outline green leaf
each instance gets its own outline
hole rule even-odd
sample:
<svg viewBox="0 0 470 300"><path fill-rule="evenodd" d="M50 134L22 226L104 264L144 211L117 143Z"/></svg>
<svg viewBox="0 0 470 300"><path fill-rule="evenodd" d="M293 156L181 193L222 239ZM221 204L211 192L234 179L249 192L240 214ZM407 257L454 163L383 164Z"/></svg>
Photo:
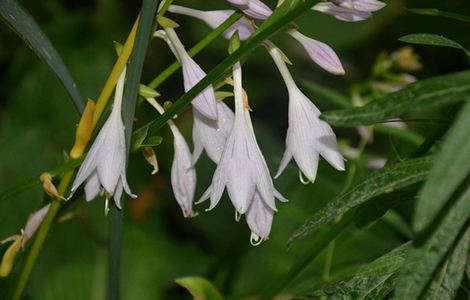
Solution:
<svg viewBox="0 0 470 300"><path fill-rule="evenodd" d="M456 200L447 212L441 219L439 223L426 240L419 245L417 241L411 250L399 274L399 278L395 292L394 299L400 300L417 299L425 290L428 285L431 281L441 265L445 262L447 255L452 252L455 247L459 242L459 238L463 236L468 229L468 221L470 217L470 185L460 195L456 195Z"/></svg>
<svg viewBox="0 0 470 300"><path fill-rule="evenodd" d="M361 125L371 125L377 123L383 122L392 118L400 117L406 113L423 111L443 106L447 104L470 99L470 71L465 71L439 76L416 82L399 91L373 101L363 107L332 111L322 114L322 118L331 124L337 126L355 127Z"/></svg>
<svg viewBox="0 0 470 300"><path fill-rule="evenodd" d="M398 191L390 193L384 194L371 201L366 202L360 205L356 211L354 222L357 227L361 228L368 227L372 225L379 219L386 214L388 210L399 203L409 200L416 196L417 191L411 191L407 190L405 191Z"/></svg>
<svg viewBox="0 0 470 300"><path fill-rule="evenodd" d="M396 273L403 263L409 247L408 243L398 247L390 252L370 263L360 268L351 279L341 281L330 285L322 289L299 298L311 299L313 297L326 296L330 299L384 299L386 295L390 294L393 289L396 282Z"/></svg>
<svg viewBox="0 0 470 300"><path fill-rule="evenodd" d="M422 189L421 196L417 201L413 221L413 227L418 232L424 230L431 222L445 205L460 183L467 177L470 172L470 166L469 162L470 154L470 140L469 136L470 120L470 101L461 110L455 122L446 135L443 142L442 147L436 156L434 165L428 180Z"/></svg>
<svg viewBox="0 0 470 300"><path fill-rule="evenodd" d="M148 128L148 135L154 135L161 127L165 125L167 121L189 104L193 99L209 85L218 79L235 63L244 57L263 43L267 39L282 29L288 24L303 13L309 10L314 5L320 1L317 0L291 0L285 2L275 11L271 17L264 21L258 30L234 52L217 65L201 80L192 88L182 96L162 115L153 121L143 126ZM150 87L155 88L155 84L149 84Z"/></svg>
<svg viewBox="0 0 470 300"><path fill-rule="evenodd" d="M127 152L129 154L135 109L144 61L147 50L155 13L160 0L143 0L141 6L139 23L127 73L123 97L122 112L123 122L125 129L125 133ZM122 210L117 209L116 205L111 205L111 214L109 220L109 234L108 253L109 257L108 261L107 284L107 299L119 299L119 276L120 256L122 240L123 214ZM124 194L120 200L124 207Z"/></svg>
<svg viewBox="0 0 470 300"><path fill-rule="evenodd" d="M426 45L437 46L448 47L458 49L464 51L468 55L470 55L469 51L467 49L457 42L441 35L422 33L417 34L411 34L400 37L399 40L403 42L414 44Z"/></svg>
<svg viewBox="0 0 470 300"><path fill-rule="evenodd" d="M456 13L444 11L435 8L432 8L428 9L408 9L408 11L416 14L425 15L437 16L444 17L464 22L469 23L470 23L470 17Z"/></svg>
<svg viewBox="0 0 470 300"><path fill-rule="evenodd" d="M443 265L433 281L423 297L425 299L432 299L447 300L455 299L456 294L465 273L466 266L470 243L470 230L467 230L466 234L462 238L448 260Z"/></svg>
<svg viewBox="0 0 470 300"><path fill-rule="evenodd" d="M77 110L81 113L83 110L86 104L79 91L76 84L60 56L50 41L30 15L14 0L2 0L0 3L0 16L2 20L12 28L15 32L51 69L56 75L69 94Z"/></svg>
<svg viewBox="0 0 470 300"><path fill-rule="evenodd" d="M288 242L290 244L298 239L310 234L316 230L321 226L332 221L352 208L371 200L380 195L394 191L421 181L426 178L430 170L432 162L432 157L424 157L422 158L412 159L389 166L372 173L365 179L343 194L337 197L320 210L314 214L312 218L301 226L290 238Z"/></svg>
<svg viewBox="0 0 470 300"><path fill-rule="evenodd" d="M220 293L212 283L205 279L200 277L182 277L184 278L179 278L175 280L175 282L189 291L193 297L194 300L222 300L224 299Z"/></svg>

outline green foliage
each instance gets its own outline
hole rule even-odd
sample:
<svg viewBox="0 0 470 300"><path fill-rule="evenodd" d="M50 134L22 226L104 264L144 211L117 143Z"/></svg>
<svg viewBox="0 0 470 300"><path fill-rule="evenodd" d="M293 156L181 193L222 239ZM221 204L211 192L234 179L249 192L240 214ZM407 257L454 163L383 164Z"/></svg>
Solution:
<svg viewBox="0 0 470 300"><path fill-rule="evenodd" d="M408 9L408 11L417 14L424 15L437 16L444 17L456 20L467 23L470 23L470 17L465 15L452 12L445 11L435 8L430 8L428 9Z"/></svg>
<svg viewBox="0 0 470 300"><path fill-rule="evenodd" d="M85 108L85 102L81 96L76 84L69 72L62 59L52 44L31 16L14 0L5 0L0 2L0 18L13 29L23 40L51 69L56 75L63 85L69 94L76 108L80 112Z"/></svg>
<svg viewBox="0 0 470 300"><path fill-rule="evenodd" d="M417 34L410 34L399 38L400 41L412 44L428 45L433 46L437 46L448 47L461 50L467 55L470 55L470 53L467 49L457 42L455 41L440 35L423 33Z"/></svg>
<svg viewBox="0 0 470 300"><path fill-rule="evenodd" d="M327 296L331 299L383 299L392 292L396 281L396 273L402 265L404 261L410 244L404 244L372 262L358 269L352 278L338 282L304 296L305 299L310 299L314 297ZM303 299L303 297L298 298Z"/></svg>
<svg viewBox="0 0 470 300"><path fill-rule="evenodd" d="M459 243L459 239L467 232L468 228L467 222L470 216L470 186L467 186L455 196L455 201L449 209L441 214L435 229L425 237L424 241L419 240L415 241L399 274L399 278L394 296L395 299L417 299L425 290L427 285L433 280L434 276L439 270L439 266L445 262L447 253L452 253Z"/></svg>
<svg viewBox="0 0 470 300"><path fill-rule="evenodd" d="M371 102L363 107L341 110L332 111L322 114L323 119L336 126L349 126L369 125L384 122L392 118L402 117L404 114L412 112L419 112L438 108L448 104L464 100L468 100L470 96L470 71L464 71L447 75L439 76L424 80L419 81L401 90Z"/></svg>
<svg viewBox="0 0 470 300"><path fill-rule="evenodd" d="M332 221L354 207L371 200L382 194L389 193L398 189L403 188L425 179L429 173L432 163L432 157L422 157L424 158L412 159L398 163L377 171L370 176L354 186L346 192L327 204L324 208L317 212L291 236L288 243L292 243L298 239L311 234L321 226Z"/></svg>
<svg viewBox="0 0 470 300"><path fill-rule="evenodd" d="M424 230L444 208L458 188L470 174L470 167L468 163L470 155L470 140L468 137L468 131L470 127L470 102L467 102L459 114L444 140L442 147L437 155L430 175L424 187L418 200L417 199L413 223L414 229L419 232Z"/></svg>

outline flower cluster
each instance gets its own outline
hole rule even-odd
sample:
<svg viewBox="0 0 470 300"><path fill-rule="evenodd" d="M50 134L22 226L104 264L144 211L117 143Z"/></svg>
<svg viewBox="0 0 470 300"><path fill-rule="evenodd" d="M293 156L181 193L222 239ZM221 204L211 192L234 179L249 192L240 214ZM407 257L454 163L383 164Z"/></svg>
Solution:
<svg viewBox="0 0 470 300"><path fill-rule="evenodd" d="M211 84L191 101L194 123L192 136L194 147L192 152L173 121L167 122L174 137L174 154L171 172L171 181L175 197L185 217L197 216L193 209L196 185L196 164L203 150L217 166L210 185L197 203L209 200L210 204L207 210L213 209L218 204L225 189L236 211L237 221L244 215L251 232L251 242L255 245L267 239L270 233L274 215L277 210L275 200L288 201L276 189L265 159L257 142L251 118L248 96L242 86L242 68L240 62L233 65L232 76L224 81L233 85L234 111L222 101L216 99L215 89ZM272 42L266 41L265 46L282 76L288 91L289 124L286 139L286 148L275 178L279 177L292 159L298 164L302 182L314 182L320 156L336 169L341 171L345 169L343 156L339 151L334 132L328 124L319 118L321 113L296 84L287 67L288 58ZM121 112L122 92L125 76L124 70L117 84L113 109L110 116L99 133L78 172L72 188L72 194L84 182L87 201L91 200L101 193L108 197L114 197L115 205L121 209L120 197L123 191L134 198L126 181L126 151ZM226 0L246 14L222 34L227 39L238 39L242 41L248 39L256 29L255 21L268 19L273 11L260 0ZM375 0L333 0L317 4L311 9L331 15L340 20L353 22L368 19L372 13L385 6L382 2ZM164 26L163 30L156 31L154 36L165 40L182 67L185 91L189 90L206 75L202 69L186 51L173 26ZM340 60L332 48L326 44L306 36L297 30L290 28L286 32L304 48L311 60L328 72L342 76L345 72ZM202 11L177 5L170 5L167 12L198 18L214 29L223 23L235 10ZM147 101L161 113L165 111L154 98L148 97Z"/></svg>

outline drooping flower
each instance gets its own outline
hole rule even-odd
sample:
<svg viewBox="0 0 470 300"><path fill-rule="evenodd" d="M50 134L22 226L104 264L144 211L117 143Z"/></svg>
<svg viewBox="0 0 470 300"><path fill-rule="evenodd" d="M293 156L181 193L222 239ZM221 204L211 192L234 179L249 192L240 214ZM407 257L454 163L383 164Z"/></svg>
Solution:
<svg viewBox="0 0 470 300"><path fill-rule="evenodd" d="M319 158L319 154L328 161L332 166L338 170L344 170L344 159L338 149L336 137L329 124L319 118L321 113L316 107L300 90L295 83L287 68L286 64L283 60L280 50L271 44L268 44L269 52L278 68L284 80L288 90L289 96L289 124L286 141L286 149L275 177L278 178L293 157L302 172L310 182L314 182L316 176Z"/></svg>
<svg viewBox="0 0 470 300"><path fill-rule="evenodd" d="M120 209L122 208L120 200L123 190L132 198L138 197L131 192L126 177L126 149L124 131L124 126L122 120L121 111L123 92L125 77L125 68L120 76L116 86L113 108L110 115L93 143L82 164L72 185L70 198L82 183L85 182L85 192L87 201L93 200L100 192L103 189L107 199L112 196L116 206Z"/></svg>
<svg viewBox="0 0 470 300"><path fill-rule="evenodd" d="M174 153L171 171L171 183L175 197L183 213L184 217L193 217L197 215L193 210L193 202L197 178L190 150L183 136L172 120L168 120L168 124L173 135L174 139ZM163 108L154 98L148 98L146 100L161 114L165 113Z"/></svg>
<svg viewBox="0 0 470 300"><path fill-rule="evenodd" d="M294 29L291 29L287 32L302 45L307 52L311 59L321 67L327 71L333 74L340 75L344 75L345 73L344 69L338 57L334 51L331 47L324 43L308 37L302 34L298 31Z"/></svg>
<svg viewBox="0 0 470 300"><path fill-rule="evenodd" d="M207 75L194 60L189 55L186 51L183 45L176 34L175 30L172 28L165 28L166 36L162 36L169 44L172 50L182 66L185 93L187 92L203 78ZM197 109L201 114L210 119L217 120L217 108L215 94L212 85L210 85L193 99L191 103L195 109Z"/></svg>
<svg viewBox="0 0 470 300"><path fill-rule="evenodd" d="M169 5L168 11L173 13L186 15L192 17L197 18L203 21L210 27L214 29L221 25L224 22L234 13L234 10L223 10L203 11L181 6L177 5ZM246 40L255 30L253 26L250 22L246 17L242 17L241 19L236 22L226 30L222 34L225 39L230 39L237 30L239 35L240 40Z"/></svg>
<svg viewBox="0 0 470 300"><path fill-rule="evenodd" d="M333 0L329 2L321 2L312 7L313 10L319 11L325 13L334 17L342 21L351 22L356 22L365 20L371 17L373 12L382 9L385 5L385 3L375 0Z"/></svg>
<svg viewBox="0 0 470 300"><path fill-rule="evenodd" d="M200 114L197 110L193 110L194 121L193 128L193 142L194 146L193 159L192 158L194 164L199 158L204 149L211 160L218 164L227 139L231 131L234 119L234 115L231 109L222 101L217 101L218 119L217 121L211 120Z"/></svg>
<svg viewBox="0 0 470 300"><path fill-rule="evenodd" d="M244 214L249 210L256 193L258 193L263 202L274 211L276 211L275 198L284 199L275 189L266 163L256 141L248 109L245 107L242 93L241 72L240 64L236 63L233 68L234 93L235 101L235 120L218 165L214 174L211 185L201 198L200 202L210 198L210 206L208 210L213 209L219 201L226 186L229 196L238 214Z"/></svg>
<svg viewBox="0 0 470 300"><path fill-rule="evenodd" d="M265 4L262 1L258 0L227 0L230 4L238 8L246 15L251 17L255 19L264 20L268 18L272 13L272 10Z"/></svg>

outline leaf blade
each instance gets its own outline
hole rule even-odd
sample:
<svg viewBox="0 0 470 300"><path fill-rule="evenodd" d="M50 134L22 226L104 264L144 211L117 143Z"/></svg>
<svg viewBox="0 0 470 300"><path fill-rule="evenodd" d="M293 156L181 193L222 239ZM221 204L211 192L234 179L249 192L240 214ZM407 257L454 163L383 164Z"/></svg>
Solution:
<svg viewBox="0 0 470 300"><path fill-rule="evenodd" d="M386 121L393 118L397 118L408 112L418 112L440 107L448 104L470 99L470 71L463 71L422 80L412 84L399 91L373 101L363 107L340 110L329 111L322 114L322 118L331 124L336 126L353 127L361 125L370 125Z"/></svg>
<svg viewBox="0 0 470 300"><path fill-rule="evenodd" d="M5 23L9 25L12 29L36 54L39 58L45 62L58 78L70 96L77 110L81 113L85 107L85 102L80 93L74 80L59 54L50 41L40 28L33 18L25 11L23 7L14 0L4 0L0 2L0 17Z"/></svg>
<svg viewBox="0 0 470 300"><path fill-rule="evenodd" d="M220 293L214 285L209 281L203 278L199 277L184 277L175 279L176 283L184 288L189 291L195 300L222 300L224 299Z"/></svg>
<svg viewBox="0 0 470 300"><path fill-rule="evenodd" d="M321 226L332 221L337 217L343 214L353 208L372 199L377 196L394 190L408 186L424 179L428 174L431 167L432 161L431 157L422 157L424 158L411 159L382 169L375 172L342 195L340 195L317 212L292 235L289 239L288 244L292 244L293 242L310 234L316 230Z"/></svg>
<svg viewBox="0 0 470 300"><path fill-rule="evenodd" d="M410 251L408 256L399 273L399 279L395 290L394 299L416 299L423 293L427 285L432 279L439 266L443 261L448 253L453 250L458 242L458 238L464 234L468 229L468 221L470 217L470 186L467 186L447 213L441 220L439 225L431 234L424 243L415 246Z"/></svg>
<svg viewBox="0 0 470 300"><path fill-rule="evenodd" d="M468 55L470 54L467 49L457 42L441 35L422 33L417 34L411 34L400 37L398 40L404 42L414 44L425 45L436 46L447 47L461 50Z"/></svg>
<svg viewBox="0 0 470 300"><path fill-rule="evenodd" d="M436 159L428 180L421 191L421 196L416 203L413 224L414 229L419 232L425 229L437 215L439 211L443 208L454 191L470 172L468 164L468 159L470 156L470 139L468 139L468 128L470 128L470 101L462 109L458 115L457 119L444 138L444 142L440 152L436 155Z"/></svg>

